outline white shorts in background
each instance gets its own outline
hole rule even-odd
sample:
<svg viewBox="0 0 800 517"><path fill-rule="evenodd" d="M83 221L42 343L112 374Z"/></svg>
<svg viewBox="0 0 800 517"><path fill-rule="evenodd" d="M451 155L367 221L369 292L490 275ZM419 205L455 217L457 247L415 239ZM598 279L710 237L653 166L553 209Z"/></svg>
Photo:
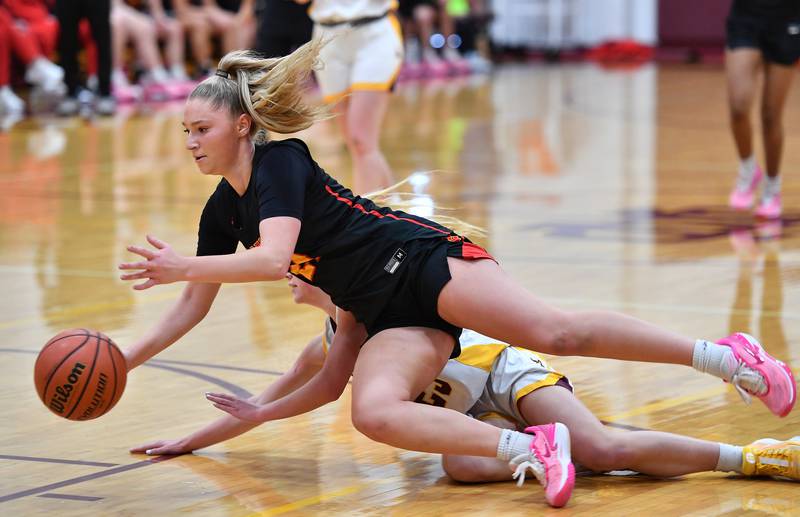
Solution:
<svg viewBox="0 0 800 517"><path fill-rule="evenodd" d="M542 387L556 385L562 378L568 383L566 377L553 369L538 355L526 349L508 346L496 360L493 366L483 394L468 412L473 417L480 420L502 419L515 424L517 428L522 429L528 425L518 408L518 401L524 396Z"/></svg>
<svg viewBox="0 0 800 517"><path fill-rule="evenodd" d="M399 23L393 13L380 19L354 27L345 24L331 27L314 24L314 38L320 37L325 41L330 40L321 50L320 57L323 67L315 72L325 103L331 103L337 101L352 91L389 91L395 82L403 60L403 46Z"/></svg>

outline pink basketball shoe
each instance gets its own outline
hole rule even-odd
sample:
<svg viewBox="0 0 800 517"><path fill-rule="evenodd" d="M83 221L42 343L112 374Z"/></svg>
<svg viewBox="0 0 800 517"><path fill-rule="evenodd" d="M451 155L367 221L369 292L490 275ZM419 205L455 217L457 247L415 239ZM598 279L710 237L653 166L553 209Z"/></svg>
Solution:
<svg viewBox="0 0 800 517"><path fill-rule="evenodd" d="M763 347L754 337L744 333L735 333L730 336L719 340L718 344L731 347L734 356L739 361L739 365L730 382L735 386L744 399L749 402L751 393L757 397L775 414L780 417L785 417L792 409L796 401L796 384L792 371L787 365L767 354ZM746 383L747 389L741 386Z"/></svg>
<svg viewBox="0 0 800 517"><path fill-rule="evenodd" d="M756 217L767 219L779 219L782 212L782 206L780 193L772 196L762 199L755 211Z"/></svg>
<svg viewBox="0 0 800 517"><path fill-rule="evenodd" d="M730 207L736 210L749 210L753 204L755 192L763 177L763 171L757 165L751 181L745 188L741 188L738 184L731 193L729 199L729 203Z"/></svg>
<svg viewBox="0 0 800 517"><path fill-rule="evenodd" d="M562 507L567 503L571 495L575 480L575 470L571 461L570 446L570 438L568 429L564 424L557 423L538 426L532 426L525 429L526 433L535 435L529 452L515 457L509 462L509 466L514 470L513 478L518 480L519 487L523 484L527 468L531 470L545 489L546 500L552 507Z"/></svg>

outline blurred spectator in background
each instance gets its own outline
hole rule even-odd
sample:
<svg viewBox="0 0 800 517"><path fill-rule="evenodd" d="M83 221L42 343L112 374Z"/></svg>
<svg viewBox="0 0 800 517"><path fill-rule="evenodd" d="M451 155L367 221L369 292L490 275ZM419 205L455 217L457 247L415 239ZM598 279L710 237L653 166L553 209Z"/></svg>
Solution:
<svg viewBox="0 0 800 517"><path fill-rule="evenodd" d="M220 36L223 54L241 48L251 48L255 35L254 0L198 0L163 0L165 9L174 9L176 17L189 36L191 49L196 64L195 77L200 78L207 76L212 72L212 36Z"/></svg>
<svg viewBox="0 0 800 517"><path fill-rule="evenodd" d="M258 26L255 49L266 57L281 57L287 55L297 48L311 39L313 24L308 14L308 4L302 4L289 0L262 0L257 8L258 20Z"/></svg>
<svg viewBox="0 0 800 517"><path fill-rule="evenodd" d="M116 103L111 93L111 78L112 56L110 17L111 4L110 0L56 0L55 10L59 25L58 51L61 65L64 69L67 95L60 103L57 110L60 115L69 116L77 114L81 107L78 97L80 84L78 64L78 43L79 23L82 18L88 19L92 38L97 48L97 60L98 96L93 100L92 107L94 112L100 115L112 115L116 109Z"/></svg>

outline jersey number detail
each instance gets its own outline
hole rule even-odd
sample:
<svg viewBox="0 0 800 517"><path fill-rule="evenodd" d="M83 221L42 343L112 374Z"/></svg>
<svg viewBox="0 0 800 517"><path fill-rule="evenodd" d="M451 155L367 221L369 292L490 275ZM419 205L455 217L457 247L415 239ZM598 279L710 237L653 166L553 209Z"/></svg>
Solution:
<svg viewBox="0 0 800 517"><path fill-rule="evenodd" d="M289 268L290 273L296 276L303 277L309 281L313 281L317 265L320 257L311 257L300 254L293 254L291 259L290 270Z"/></svg>
<svg viewBox="0 0 800 517"><path fill-rule="evenodd" d="M440 379L435 379L431 394L428 401L426 398L426 393L424 392L419 395L415 400L416 403L421 403L441 407L445 407L447 402L446 397L452 393L452 388L450 384Z"/></svg>

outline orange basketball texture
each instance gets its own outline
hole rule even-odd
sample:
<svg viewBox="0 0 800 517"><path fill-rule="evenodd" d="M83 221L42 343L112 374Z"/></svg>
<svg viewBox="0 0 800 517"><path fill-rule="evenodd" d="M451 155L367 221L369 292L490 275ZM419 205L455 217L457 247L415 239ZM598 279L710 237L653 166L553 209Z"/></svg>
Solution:
<svg viewBox="0 0 800 517"><path fill-rule="evenodd" d="M84 329L69 329L61 332L47 342L38 355L34 370L34 379L38 395L44 404L56 415L72 420L87 420L96 418L108 412L119 400L124 390L126 382L127 370L123 354L110 338L100 332Z"/></svg>

